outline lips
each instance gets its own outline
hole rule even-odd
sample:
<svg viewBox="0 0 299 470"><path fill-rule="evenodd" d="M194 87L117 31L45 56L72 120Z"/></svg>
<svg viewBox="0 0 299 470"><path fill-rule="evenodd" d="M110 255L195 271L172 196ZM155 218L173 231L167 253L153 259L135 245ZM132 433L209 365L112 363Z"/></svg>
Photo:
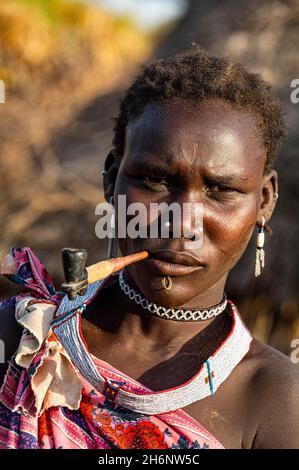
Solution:
<svg viewBox="0 0 299 470"><path fill-rule="evenodd" d="M178 252L171 250L161 250L159 251L150 252L150 257L147 259L145 261L148 267L158 274L163 275L168 275L177 276L184 275L203 269L206 265L196 257L186 252Z"/></svg>
<svg viewBox="0 0 299 470"><path fill-rule="evenodd" d="M199 266L203 267L205 265L198 258L191 254L187 252L179 252L172 250L158 250L160 251L156 251L150 252L151 257L167 262L174 264L178 264L186 266Z"/></svg>

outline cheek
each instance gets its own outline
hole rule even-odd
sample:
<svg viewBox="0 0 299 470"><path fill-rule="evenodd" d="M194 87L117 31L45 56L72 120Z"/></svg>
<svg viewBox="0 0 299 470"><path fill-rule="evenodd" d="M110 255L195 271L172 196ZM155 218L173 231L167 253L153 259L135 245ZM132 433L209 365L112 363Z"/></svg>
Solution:
<svg viewBox="0 0 299 470"><path fill-rule="evenodd" d="M255 198L248 198L244 203L234 207L231 211L226 211L225 216L223 216L223 210L219 216L215 213L213 218L211 213L211 216L206 222L206 234L211 244L215 246L225 259L226 258L228 261L233 260L234 261L240 258L246 247L251 237L257 218L257 207Z"/></svg>
<svg viewBox="0 0 299 470"><path fill-rule="evenodd" d="M152 192L139 188L141 187L134 186L131 181L127 181L127 178L123 177L118 180L115 190L116 203L115 207L117 220L119 211L122 218L122 220L126 222L126 227L128 227L128 223L137 216L142 227L149 227L155 220L157 224L157 213L151 205L162 203L161 196L158 192ZM124 205L117 207L117 201L119 195L125 196L125 207ZM127 212L129 207L129 213Z"/></svg>
<svg viewBox="0 0 299 470"><path fill-rule="evenodd" d="M115 189L115 195L116 205L115 203L116 224L119 222L125 225L125 229L127 236L124 238L118 238L118 243L120 250L123 254L129 254L138 250L139 237L137 240L130 230L139 230L143 227L147 234L147 228L150 221L149 217L150 213L149 207L152 200L145 191L141 191L140 189L129 183L125 177L123 177L118 179ZM118 196L125 196L121 203Z"/></svg>
<svg viewBox="0 0 299 470"><path fill-rule="evenodd" d="M243 254L248 244L253 232L254 228L254 224L244 224L238 228L239 230L236 229L231 235L230 244L228 248L228 252L230 253L229 262L230 267L234 266Z"/></svg>

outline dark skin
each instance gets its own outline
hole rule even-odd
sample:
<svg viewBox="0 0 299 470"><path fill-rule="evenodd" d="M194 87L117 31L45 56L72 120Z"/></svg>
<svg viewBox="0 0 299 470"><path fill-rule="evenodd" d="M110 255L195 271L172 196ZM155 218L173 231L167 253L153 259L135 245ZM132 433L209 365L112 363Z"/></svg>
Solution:
<svg viewBox="0 0 299 470"><path fill-rule="evenodd" d="M205 262L205 268L186 275L173 277L173 287L169 292L161 288L161 276L148 269L146 262L135 263L126 270L126 276L145 296L159 305L204 308L221 302L228 273L242 255L253 233L256 223L261 221L263 215L268 222L275 207L274 193L278 191L278 178L275 170L264 175L266 152L260 137L257 120L246 111L234 110L229 103L211 100L198 105L175 99L171 104L149 104L138 118L128 125L124 156L109 159L108 171L104 183L106 200L121 194L127 195L127 202L143 202L148 208L149 202L203 202L203 222L204 232L203 247L192 252ZM89 305L82 320L82 330L90 352L152 389L159 390L176 386L191 378L228 333L231 326L227 312L212 320L195 322L178 322L159 318L151 315L129 300L121 293L116 283L103 291ZM213 396L208 397L184 408L193 418L205 427L227 448L299 448L299 367L291 363L287 357L254 339L249 352ZM118 242L123 255L143 250L170 248L180 251L191 251L185 244L190 241L183 237L179 239L123 239Z"/></svg>

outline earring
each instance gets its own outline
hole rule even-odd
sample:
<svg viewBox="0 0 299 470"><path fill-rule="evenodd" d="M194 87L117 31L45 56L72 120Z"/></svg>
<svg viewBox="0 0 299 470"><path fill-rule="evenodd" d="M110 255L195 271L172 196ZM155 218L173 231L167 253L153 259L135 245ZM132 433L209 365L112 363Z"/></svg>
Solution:
<svg viewBox="0 0 299 470"><path fill-rule="evenodd" d="M259 229L257 237L256 248L256 254L255 273L255 277L258 277L261 273L262 268L264 268L265 264L265 253L263 248L265 239L264 229L265 227L265 219L262 215L262 220L261 224L258 224Z"/></svg>
<svg viewBox="0 0 299 470"><path fill-rule="evenodd" d="M107 256L109 259L114 258L117 256L117 244L115 234L115 211L114 206L111 214L110 225L110 232L109 236L108 249ZM114 201L114 197L112 195L109 200L109 203L113 206Z"/></svg>

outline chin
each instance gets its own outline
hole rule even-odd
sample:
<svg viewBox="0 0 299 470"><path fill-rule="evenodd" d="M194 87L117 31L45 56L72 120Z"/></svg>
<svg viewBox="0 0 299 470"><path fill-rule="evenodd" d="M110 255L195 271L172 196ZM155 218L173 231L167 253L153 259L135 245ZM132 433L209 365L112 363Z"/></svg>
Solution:
<svg viewBox="0 0 299 470"><path fill-rule="evenodd" d="M169 290L165 289L162 284L163 275L160 275L146 268L146 266L142 266L142 262L128 267L126 271L129 275L128 281L133 282L145 298L158 305L171 308L186 305L195 297L201 294L205 289L198 288L202 285L197 272L197 276L189 274L184 276L171 276L172 284L172 288ZM196 292L194 288L196 285Z"/></svg>

